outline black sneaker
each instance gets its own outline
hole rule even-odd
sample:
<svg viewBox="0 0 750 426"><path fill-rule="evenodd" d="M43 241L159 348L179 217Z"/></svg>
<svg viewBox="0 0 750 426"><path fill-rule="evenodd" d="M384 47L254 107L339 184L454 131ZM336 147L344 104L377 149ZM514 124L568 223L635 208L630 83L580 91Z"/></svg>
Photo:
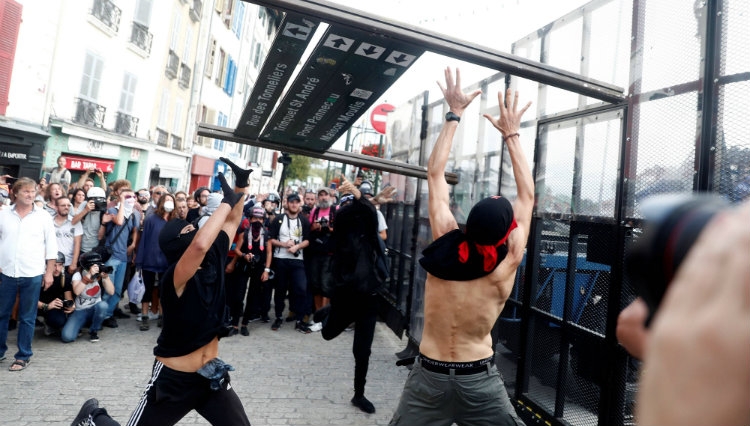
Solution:
<svg viewBox="0 0 750 426"><path fill-rule="evenodd" d="M112 317L105 319L102 323L102 325L111 328L117 328L118 326L118 324L115 318L113 317Z"/></svg>
<svg viewBox="0 0 750 426"><path fill-rule="evenodd" d="M89 332L90 336L90 342L94 343L99 341L100 339L97 332L95 331L91 331Z"/></svg>
<svg viewBox="0 0 750 426"><path fill-rule="evenodd" d="M238 334L239 334L239 332L238 328L232 327L229 333L228 337L234 336Z"/></svg>
<svg viewBox="0 0 750 426"><path fill-rule="evenodd" d="M98 408L99 408L99 403L97 399L92 398L84 402L71 426L88 426L94 423L91 417L92 412Z"/></svg>
<svg viewBox="0 0 750 426"><path fill-rule="evenodd" d="M120 307L116 308L113 314L114 317L117 318L123 319L127 319L131 317L130 315L124 312L119 308Z"/></svg>
<svg viewBox="0 0 750 426"><path fill-rule="evenodd" d="M314 313L313 317L313 321L316 323L322 323L325 319L329 315L331 307L330 304L321 308Z"/></svg>
<svg viewBox="0 0 750 426"><path fill-rule="evenodd" d="M149 324L149 320L147 316L142 318L141 323L139 327L140 331L148 331L150 328Z"/></svg>
<svg viewBox="0 0 750 426"><path fill-rule="evenodd" d="M312 333L312 330L304 323L298 320L295 326L295 330L299 332L304 334L308 334Z"/></svg>
<svg viewBox="0 0 750 426"><path fill-rule="evenodd" d="M280 318L276 318L273 323L271 327L271 329L275 331L279 329L282 325L283 324L283 320Z"/></svg>
<svg viewBox="0 0 750 426"><path fill-rule="evenodd" d="M360 410L369 414L375 413L375 406L363 395L361 396L355 396L351 399L351 403L355 406L359 408Z"/></svg>
<svg viewBox="0 0 750 426"><path fill-rule="evenodd" d="M140 314L141 312L141 306L137 304L130 302L129 301L128 307L130 311L131 314Z"/></svg>
<svg viewBox="0 0 750 426"><path fill-rule="evenodd" d="M242 326L240 330L240 334L244 336L249 336L249 331L247 327L248 326Z"/></svg>

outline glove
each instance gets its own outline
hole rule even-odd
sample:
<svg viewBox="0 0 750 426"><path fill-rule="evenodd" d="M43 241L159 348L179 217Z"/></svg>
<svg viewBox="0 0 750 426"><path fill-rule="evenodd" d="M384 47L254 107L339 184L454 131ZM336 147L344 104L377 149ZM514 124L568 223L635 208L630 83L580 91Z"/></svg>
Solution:
<svg viewBox="0 0 750 426"><path fill-rule="evenodd" d="M244 193L235 193L233 189L227 182L223 174L224 173L219 172L217 176L220 182L224 197L220 202L228 204L232 208L244 197Z"/></svg>
<svg viewBox="0 0 750 426"><path fill-rule="evenodd" d="M243 169L241 168L230 160L224 157L220 157L219 160L223 162L229 166L232 170L235 176L235 184L237 188L244 188L248 186L248 181L250 174L254 171L251 169Z"/></svg>

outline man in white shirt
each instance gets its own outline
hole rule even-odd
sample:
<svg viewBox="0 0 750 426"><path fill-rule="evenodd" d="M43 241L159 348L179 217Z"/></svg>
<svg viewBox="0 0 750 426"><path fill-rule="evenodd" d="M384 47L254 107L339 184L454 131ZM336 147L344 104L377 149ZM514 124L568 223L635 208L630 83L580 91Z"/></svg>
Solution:
<svg viewBox="0 0 750 426"><path fill-rule="evenodd" d="M40 287L48 288L53 283L53 273L57 255L57 244L52 217L43 209L35 206L36 183L28 178L20 178L14 184L12 190L15 196L15 203L11 208L0 210L0 360L4 360L7 349L8 322L17 294L19 299L18 352L14 355L15 360L8 370L17 371L25 369L32 355L31 344L33 337Z"/></svg>

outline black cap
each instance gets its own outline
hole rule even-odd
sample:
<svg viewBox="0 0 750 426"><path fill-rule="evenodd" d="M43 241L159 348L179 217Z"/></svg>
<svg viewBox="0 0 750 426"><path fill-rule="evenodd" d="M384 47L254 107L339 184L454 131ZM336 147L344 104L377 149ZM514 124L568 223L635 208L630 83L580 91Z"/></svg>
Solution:
<svg viewBox="0 0 750 426"><path fill-rule="evenodd" d="M65 256L63 253L58 251L57 253L56 262L57 263L65 264Z"/></svg>
<svg viewBox="0 0 750 426"><path fill-rule="evenodd" d="M293 193L287 196L287 202L298 201L302 201L297 193Z"/></svg>

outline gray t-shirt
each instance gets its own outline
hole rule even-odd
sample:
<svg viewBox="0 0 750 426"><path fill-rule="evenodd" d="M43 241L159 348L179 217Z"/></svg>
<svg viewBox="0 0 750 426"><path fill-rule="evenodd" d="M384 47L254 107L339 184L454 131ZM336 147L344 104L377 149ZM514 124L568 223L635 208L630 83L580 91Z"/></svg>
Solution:
<svg viewBox="0 0 750 426"><path fill-rule="evenodd" d="M81 253L85 253L90 251L98 245L98 233L101 221L101 212L97 211L91 211L85 216L83 218L80 223L83 229L83 234L81 246Z"/></svg>

